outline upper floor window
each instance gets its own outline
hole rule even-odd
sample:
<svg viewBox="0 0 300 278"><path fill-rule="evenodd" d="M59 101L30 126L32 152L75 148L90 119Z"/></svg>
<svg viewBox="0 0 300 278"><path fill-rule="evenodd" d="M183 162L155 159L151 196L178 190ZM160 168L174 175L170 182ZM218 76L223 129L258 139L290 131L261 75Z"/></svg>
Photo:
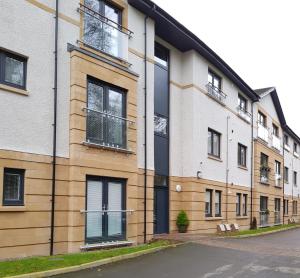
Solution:
<svg viewBox="0 0 300 278"><path fill-rule="evenodd" d="M208 83L214 87L215 88L221 90L221 78L216 74L210 70L208 72Z"/></svg>
<svg viewBox="0 0 300 278"><path fill-rule="evenodd" d="M220 157L220 137L221 137L220 133L217 132L211 129L208 129L208 154L216 157Z"/></svg>
<svg viewBox="0 0 300 278"><path fill-rule="evenodd" d="M288 183L289 181L289 168L288 167L284 167L284 179L285 183Z"/></svg>
<svg viewBox="0 0 300 278"><path fill-rule="evenodd" d="M260 170L261 182L265 183L269 182L268 181L270 169L268 163L268 158L269 160L268 156L263 153L261 153L261 163Z"/></svg>
<svg viewBox="0 0 300 278"><path fill-rule="evenodd" d="M276 136L277 137L279 137L279 129L277 125L273 124L272 127L272 134Z"/></svg>
<svg viewBox="0 0 300 278"><path fill-rule="evenodd" d="M247 102L246 98L245 98L241 95L239 93L238 98L238 108L243 111L246 112L247 112Z"/></svg>
<svg viewBox="0 0 300 278"><path fill-rule="evenodd" d="M27 63L27 59L18 55L14 54L4 51L0 50L0 83L10 86L22 89L26 89L26 75Z"/></svg>
<svg viewBox="0 0 300 278"><path fill-rule="evenodd" d="M298 153L298 144L296 143L294 143L294 148L293 149L295 153Z"/></svg>
<svg viewBox="0 0 300 278"><path fill-rule="evenodd" d="M99 144L104 146L118 148L126 148L126 142L127 122L125 110L126 98L125 92L121 89L103 82L89 78L88 81L87 125L87 141L91 143Z"/></svg>
<svg viewBox="0 0 300 278"><path fill-rule="evenodd" d="M258 114L258 123L263 126L266 127L267 125L267 119L265 115L259 111Z"/></svg>
<svg viewBox="0 0 300 278"><path fill-rule="evenodd" d="M288 146L289 146L289 139L288 135L285 134L284 137L284 144Z"/></svg>
<svg viewBox="0 0 300 278"><path fill-rule="evenodd" d="M169 53L169 52L166 48L161 45L157 43L155 43L155 57L154 55L155 62L165 67L168 67Z"/></svg>
<svg viewBox="0 0 300 278"><path fill-rule="evenodd" d="M118 8L113 5L109 2L104 0L85 0L81 11L85 12L84 13L84 25L83 42L90 47L94 48L107 54L127 60L128 44L128 36L130 36L132 32L122 26L122 11Z"/></svg>
<svg viewBox="0 0 300 278"><path fill-rule="evenodd" d="M24 175L25 171L21 169L17 169L5 168L4 171L3 193L3 205L6 206L20 206L24 205Z"/></svg>
<svg viewBox="0 0 300 278"><path fill-rule="evenodd" d="M247 167L247 147L239 143L238 146L238 165L243 167Z"/></svg>
<svg viewBox="0 0 300 278"><path fill-rule="evenodd" d="M296 186L297 186L297 173L295 170L293 173L293 185Z"/></svg>

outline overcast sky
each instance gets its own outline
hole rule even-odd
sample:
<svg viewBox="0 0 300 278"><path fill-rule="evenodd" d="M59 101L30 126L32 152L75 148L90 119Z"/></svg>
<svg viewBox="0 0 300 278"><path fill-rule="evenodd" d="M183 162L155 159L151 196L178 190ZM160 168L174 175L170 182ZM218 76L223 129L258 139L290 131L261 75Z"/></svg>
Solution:
<svg viewBox="0 0 300 278"><path fill-rule="evenodd" d="M275 86L277 90L287 122L292 129L300 136L300 54L300 0L294 0L186 0L182 1L176 0L153 0L157 4L190 30L212 49L237 72L242 79L253 89Z"/></svg>

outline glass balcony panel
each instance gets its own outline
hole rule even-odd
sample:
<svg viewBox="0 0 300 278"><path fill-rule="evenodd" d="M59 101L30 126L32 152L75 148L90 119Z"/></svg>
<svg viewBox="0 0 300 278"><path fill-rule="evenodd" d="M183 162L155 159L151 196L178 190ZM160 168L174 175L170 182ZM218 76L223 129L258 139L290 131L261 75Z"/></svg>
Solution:
<svg viewBox="0 0 300 278"><path fill-rule="evenodd" d="M258 137L265 141L266 142L268 142L268 129L262 125L263 124L258 123Z"/></svg>
<svg viewBox="0 0 300 278"><path fill-rule="evenodd" d="M274 135L273 134L272 142L272 146L276 149L280 151L281 149L281 142L280 138Z"/></svg>
<svg viewBox="0 0 300 278"><path fill-rule="evenodd" d="M218 88L214 86L210 83L209 82L206 86L208 95L215 99L219 102L223 104L225 104L226 94L221 90Z"/></svg>

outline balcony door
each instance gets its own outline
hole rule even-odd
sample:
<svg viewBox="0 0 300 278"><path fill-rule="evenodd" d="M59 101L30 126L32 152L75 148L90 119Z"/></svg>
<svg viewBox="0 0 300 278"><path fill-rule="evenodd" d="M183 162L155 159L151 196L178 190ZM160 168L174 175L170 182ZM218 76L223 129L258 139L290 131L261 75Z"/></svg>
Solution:
<svg viewBox="0 0 300 278"><path fill-rule="evenodd" d="M126 220L126 213L121 211L125 209L125 184L123 180L114 179L98 177L88 177L86 191L86 243L96 243L111 240L120 240L125 238Z"/></svg>

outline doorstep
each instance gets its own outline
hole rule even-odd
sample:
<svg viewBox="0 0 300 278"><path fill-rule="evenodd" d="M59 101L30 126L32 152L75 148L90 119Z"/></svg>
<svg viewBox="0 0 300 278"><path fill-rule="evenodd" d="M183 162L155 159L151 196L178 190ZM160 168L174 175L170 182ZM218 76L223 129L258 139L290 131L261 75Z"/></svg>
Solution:
<svg viewBox="0 0 300 278"><path fill-rule="evenodd" d="M134 244L134 242L130 241L111 241L107 242L103 242L91 244L87 244L83 246L80 247L81 250L85 251L97 249L103 249L108 248L121 247L130 246Z"/></svg>

